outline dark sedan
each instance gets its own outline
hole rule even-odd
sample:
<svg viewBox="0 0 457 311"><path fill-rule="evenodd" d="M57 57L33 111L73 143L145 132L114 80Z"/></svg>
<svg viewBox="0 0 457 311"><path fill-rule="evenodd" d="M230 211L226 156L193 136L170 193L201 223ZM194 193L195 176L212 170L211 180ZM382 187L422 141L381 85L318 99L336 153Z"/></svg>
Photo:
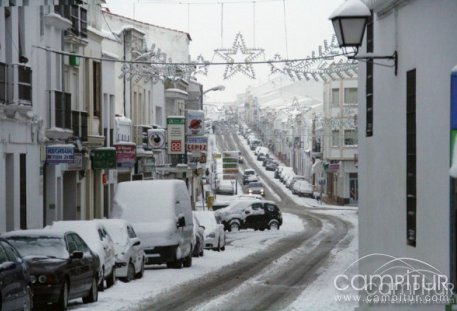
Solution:
<svg viewBox="0 0 457 311"><path fill-rule="evenodd" d="M33 301L34 305L55 304L59 310L67 310L68 300L82 297L84 303L94 302L98 300L98 274L100 263L98 256L93 253L79 235L71 231L64 232L42 229L40 230L29 230L15 231L4 234L5 238L14 245L28 263L32 283Z"/></svg>
<svg viewBox="0 0 457 311"><path fill-rule="evenodd" d="M21 258L17 250L9 243L4 239L0 237L0 310L32 310L32 299L31 280L27 265Z"/></svg>

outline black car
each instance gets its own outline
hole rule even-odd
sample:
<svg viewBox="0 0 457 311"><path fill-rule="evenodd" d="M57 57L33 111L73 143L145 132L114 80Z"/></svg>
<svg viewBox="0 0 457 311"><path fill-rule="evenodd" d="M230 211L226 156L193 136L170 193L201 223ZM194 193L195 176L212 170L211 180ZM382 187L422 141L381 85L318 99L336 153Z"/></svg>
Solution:
<svg viewBox="0 0 457 311"><path fill-rule="evenodd" d="M242 179L243 185L249 184L248 183L252 180L249 180L253 178L257 175L256 174L255 170L251 169L247 169L243 172Z"/></svg>
<svg viewBox="0 0 457 311"><path fill-rule="evenodd" d="M280 210L274 202L263 200L262 201L256 200L241 200L233 203L227 207L216 212L221 220L225 230L232 231L237 231L240 229L252 229L256 230L275 229L279 229L282 224L282 215Z"/></svg>
<svg viewBox="0 0 457 311"><path fill-rule="evenodd" d="M27 265L18 252L9 242L2 238L0 238L0 310L32 310L32 299L31 280Z"/></svg>
<svg viewBox="0 0 457 311"><path fill-rule="evenodd" d="M100 261L97 255L93 253L84 241L77 233L70 231L63 232L44 229L7 232L4 236L10 243L16 247L28 264L31 278L34 305L56 304L59 310L67 310L68 300L82 297L84 303L94 302L98 300L98 273L100 265Z"/></svg>
<svg viewBox="0 0 457 311"><path fill-rule="evenodd" d="M279 165L277 161L268 161L266 165L265 164L266 170L271 171L275 171L278 167Z"/></svg>

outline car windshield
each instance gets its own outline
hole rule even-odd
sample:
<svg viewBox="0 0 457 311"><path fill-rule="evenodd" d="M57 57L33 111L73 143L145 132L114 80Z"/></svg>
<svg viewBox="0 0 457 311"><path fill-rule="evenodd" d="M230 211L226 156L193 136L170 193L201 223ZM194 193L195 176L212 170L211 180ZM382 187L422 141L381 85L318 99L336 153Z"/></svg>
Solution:
<svg viewBox="0 0 457 311"><path fill-rule="evenodd" d="M110 224L105 225L105 226L114 243L122 245L126 245L128 242L128 235L127 230L124 226L120 225Z"/></svg>
<svg viewBox="0 0 457 311"><path fill-rule="evenodd" d="M22 256L44 256L56 258L68 258L69 256L64 240L61 238L56 237L38 236L18 236L14 237L7 237L8 241L16 247L19 252Z"/></svg>
<svg viewBox="0 0 457 311"><path fill-rule="evenodd" d="M262 183L258 182L252 182L248 184L249 188L255 188L262 187Z"/></svg>

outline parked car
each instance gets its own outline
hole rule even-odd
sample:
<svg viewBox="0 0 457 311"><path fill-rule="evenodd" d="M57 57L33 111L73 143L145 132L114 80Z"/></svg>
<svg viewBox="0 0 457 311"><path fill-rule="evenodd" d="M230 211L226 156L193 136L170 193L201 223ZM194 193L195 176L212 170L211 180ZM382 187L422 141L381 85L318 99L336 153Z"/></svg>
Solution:
<svg viewBox="0 0 457 311"><path fill-rule="evenodd" d="M194 214L202 226L203 225L205 228L205 242L204 247L208 249L212 249L218 251L222 250L223 251L225 250L226 240L225 235L224 226L217 221L214 211L195 211Z"/></svg>
<svg viewBox="0 0 457 311"><path fill-rule="evenodd" d="M55 304L58 310L66 310L70 299L82 298L84 303L90 303L98 300L98 281L100 265L99 257L89 247L81 237L75 232L66 230L62 231L56 230L36 229L34 230L24 230L8 232L4 236L24 257L28 264L31 277L31 284L33 295L33 302L35 306L40 305ZM9 310L7 307L1 310Z"/></svg>
<svg viewBox="0 0 457 311"><path fill-rule="evenodd" d="M274 161L269 161L266 165L266 170L270 171L274 171L278 168L279 165L278 162L273 160ZM275 171L275 176L276 176L276 172Z"/></svg>
<svg viewBox="0 0 457 311"><path fill-rule="evenodd" d="M60 230L71 230L77 233L86 243L90 248L93 251L97 254L100 259L99 285L99 290L103 291L105 287L105 280L106 282L106 287L109 288L115 284L116 275L115 273L116 265L116 260L114 244L111 237L107 232L105 227L99 222L92 220L82 221L84 220L79 220L75 221L54 221L52 225L45 228Z"/></svg>
<svg viewBox="0 0 457 311"><path fill-rule="evenodd" d="M23 259L15 247L4 238L0 238L0 310L32 310L33 305L31 275L30 277L29 268L27 264Z"/></svg>
<svg viewBox="0 0 457 311"><path fill-rule="evenodd" d="M192 252L193 257L205 256L204 255L205 235L205 227L201 225L199 221L196 217L194 212L193 211L194 229L194 234L193 253Z"/></svg>
<svg viewBox="0 0 457 311"><path fill-rule="evenodd" d="M102 223L113 240L116 260L116 277L126 282L130 282L135 278L142 278L144 273L145 257L144 250L140 240L131 224L125 220L121 219L99 219L98 222Z"/></svg>
<svg viewBox="0 0 457 311"><path fill-rule="evenodd" d="M112 218L124 219L130 222L141 240L145 251L146 264L166 264L170 268L190 267L192 263L193 223L191 200L184 180L140 180L119 183L113 201Z"/></svg>
<svg viewBox="0 0 457 311"><path fill-rule="evenodd" d="M313 198L314 197L313 192L313 188L311 184L305 180L299 180L295 182L293 186L293 193L298 195L301 196L305 196Z"/></svg>
<svg viewBox="0 0 457 311"><path fill-rule="evenodd" d="M255 171L256 170L250 169L246 169L243 173L242 177L243 185L246 185L248 183L248 179L251 177L255 177L255 179L257 175Z"/></svg>
<svg viewBox="0 0 457 311"><path fill-rule="evenodd" d="M306 180L306 176L294 175L291 180L289 180L287 187L292 190L293 188L294 183L299 180Z"/></svg>
<svg viewBox="0 0 457 311"><path fill-rule="evenodd" d="M231 195L235 194L235 180L231 180L223 179L221 180L219 180L219 181L216 188L216 192L219 194L226 194Z"/></svg>
<svg viewBox="0 0 457 311"><path fill-rule="evenodd" d="M247 186L247 190L249 194L259 194L262 196L266 195L265 194L265 190L263 184L260 182L249 182Z"/></svg>
<svg viewBox="0 0 457 311"><path fill-rule="evenodd" d="M291 174L294 174L293 169L292 167L282 167L279 174L279 180L284 183L284 179Z"/></svg>
<svg viewBox="0 0 457 311"><path fill-rule="evenodd" d="M247 229L249 228L257 230L272 229L279 229L282 224L282 215L279 209L275 203L271 201L252 199L254 200L243 200L235 201L227 207L216 212L224 226L225 230L232 231L237 231L240 229Z"/></svg>

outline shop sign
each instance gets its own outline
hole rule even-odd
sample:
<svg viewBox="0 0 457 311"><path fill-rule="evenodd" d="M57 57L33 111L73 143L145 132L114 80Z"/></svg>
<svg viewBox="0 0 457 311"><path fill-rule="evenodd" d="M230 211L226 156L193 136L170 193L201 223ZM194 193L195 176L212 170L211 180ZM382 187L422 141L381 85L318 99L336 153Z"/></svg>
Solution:
<svg viewBox="0 0 457 311"><path fill-rule="evenodd" d="M48 164L52 164L73 163L74 161L74 145L72 144L64 144L60 145L50 145L46 147L46 163Z"/></svg>
<svg viewBox="0 0 457 311"><path fill-rule="evenodd" d="M75 153L74 155L74 159L73 163L69 163L67 167L67 171L78 171L82 170L83 164L83 157L81 153Z"/></svg>
<svg viewBox="0 0 457 311"><path fill-rule="evenodd" d="M340 171L339 170L339 164L337 163L330 163L328 167L328 172L332 173Z"/></svg>
<svg viewBox="0 0 457 311"><path fill-rule="evenodd" d="M204 120L204 112L201 110L187 110L186 115L186 134L189 135L204 135L205 133Z"/></svg>
<svg viewBox="0 0 457 311"><path fill-rule="evenodd" d="M116 149L114 148L100 148L92 151L91 156L92 164L92 168L95 169L114 169L117 167L116 154Z"/></svg>
<svg viewBox="0 0 457 311"><path fill-rule="evenodd" d="M188 136L186 144L188 153L189 152L207 152L208 138L207 136Z"/></svg>
<svg viewBox="0 0 457 311"><path fill-rule="evenodd" d="M139 172L144 173L153 173L155 169L155 159L152 157L143 157L145 158L141 158L139 162Z"/></svg>
<svg viewBox="0 0 457 311"><path fill-rule="evenodd" d="M185 154L185 118L182 116L167 117L168 150L168 154Z"/></svg>
<svg viewBox="0 0 457 311"><path fill-rule="evenodd" d="M117 144L114 146L116 150L116 154L117 168L127 168L129 169L135 166L136 158L136 146L133 142L129 144Z"/></svg>

